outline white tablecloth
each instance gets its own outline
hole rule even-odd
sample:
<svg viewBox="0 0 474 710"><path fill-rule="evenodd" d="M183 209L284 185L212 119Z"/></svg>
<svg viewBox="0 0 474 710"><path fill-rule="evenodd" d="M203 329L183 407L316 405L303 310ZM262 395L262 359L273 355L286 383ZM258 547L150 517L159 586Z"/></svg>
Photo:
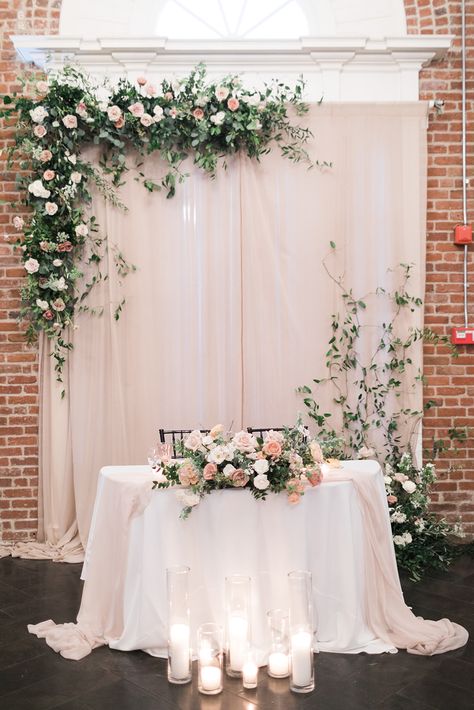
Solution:
<svg viewBox="0 0 474 710"><path fill-rule="evenodd" d="M130 521L125 568L123 612L123 634L109 643L112 648L123 650L142 649L153 655L166 657L166 623L167 619L166 568L173 565L188 565L191 569L191 611L193 628L207 621L224 622L224 580L227 575L244 574L252 577L253 620L252 637L263 664L268 648L265 612L276 607L287 607L287 574L293 569L307 569L312 571L317 648L326 651L379 653L396 649L373 635L365 621L365 599L363 525L358 498L352 481L330 482L331 472L319 487L306 491L299 504L291 506L285 494L270 494L265 501L257 501L245 490L223 490L206 497L193 511L187 521L178 518L182 505L176 498L176 490L154 490L145 509ZM151 485L153 474L147 466L106 467L101 470L90 536L82 576L87 579L87 570L97 546L96 523L101 513L108 484L123 485L130 489ZM382 508L386 511L387 526L390 526L381 468L375 461L345 462L344 469L376 479ZM110 529L110 547L114 545L114 531Z"/></svg>

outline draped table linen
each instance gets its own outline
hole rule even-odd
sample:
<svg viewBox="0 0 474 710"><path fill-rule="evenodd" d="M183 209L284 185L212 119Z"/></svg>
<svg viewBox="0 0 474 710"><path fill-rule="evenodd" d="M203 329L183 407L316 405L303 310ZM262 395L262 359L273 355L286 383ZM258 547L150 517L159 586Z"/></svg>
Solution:
<svg viewBox="0 0 474 710"><path fill-rule="evenodd" d="M191 611L193 639L198 626L208 620L224 624L224 580L230 574L246 574L252 578L252 639L261 664L265 663L269 648L265 615L269 609L288 606L287 574L294 569L310 569L313 578L316 646L320 651L378 653L402 648L429 655L464 645L468 632L447 620L434 622L417 619L403 601L394 553L381 467L374 461L345 462L342 468L329 471L320 487L308 489L298 505L289 505L286 494L269 494L266 501L256 501L247 490L220 490L206 497L185 521L178 517L182 506L173 489L152 491L153 472L146 466L104 467L100 473L96 501L83 570L85 585L76 624L56 625L50 620L28 628L66 658L79 659L103 643L122 651L141 649L158 657L167 657L167 631L166 567L187 564L191 569Z"/></svg>

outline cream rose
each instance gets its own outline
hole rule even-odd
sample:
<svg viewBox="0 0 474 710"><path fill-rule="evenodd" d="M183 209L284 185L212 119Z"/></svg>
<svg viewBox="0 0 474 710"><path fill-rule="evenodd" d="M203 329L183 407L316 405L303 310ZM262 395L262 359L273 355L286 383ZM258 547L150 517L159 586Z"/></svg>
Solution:
<svg viewBox="0 0 474 710"><path fill-rule="evenodd" d="M48 111L42 106L37 106L37 107L29 111L32 121L39 124L43 122L48 115Z"/></svg>
<svg viewBox="0 0 474 710"><path fill-rule="evenodd" d="M202 433L198 430L193 430L187 437L184 442L184 447L192 451L196 451L202 444Z"/></svg>
<svg viewBox="0 0 474 710"><path fill-rule="evenodd" d="M229 89L227 87L223 86L218 86L216 89L215 94L216 98L220 101L224 101L228 97L229 93Z"/></svg>
<svg viewBox="0 0 474 710"><path fill-rule="evenodd" d="M36 305L43 311L48 309L49 308L49 304L48 301L43 300L39 299L36 299Z"/></svg>
<svg viewBox="0 0 474 710"><path fill-rule="evenodd" d="M210 121L215 125L222 125L225 119L225 113L224 111L220 111L210 117Z"/></svg>
<svg viewBox="0 0 474 710"><path fill-rule="evenodd" d="M108 118L113 122L114 122L118 121L121 117L122 115L122 111L118 106L114 105L108 108L107 111Z"/></svg>
<svg viewBox="0 0 474 710"><path fill-rule="evenodd" d="M36 197L40 197L45 199L51 196L51 192L45 188L41 180L36 180L28 186L28 191Z"/></svg>
<svg viewBox="0 0 474 710"><path fill-rule="evenodd" d="M257 445L257 440L253 435L246 431L242 430L234 435L232 440L232 444L241 452L250 452L254 451Z"/></svg>
<svg viewBox="0 0 474 710"><path fill-rule="evenodd" d="M34 258L30 258L25 262L24 267L29 274L32 274L38 272L40 266L39 262L35 259Z"/></svg>
<svg viewBox="0 0 474 710"><path fill-rule="evenodd" d="M416 485L413 481L409 480L407 480L402 484L402 488L409 494L413 494L416 490Z"/></svg>
<svg viewBox="0 0 474 710"><path fill-rule="evenodd" d="M321 447L318 442L313 440L310 444L310 450L311 456L314 462L319 464L324 462L324 458Z"/></svg>
<svg viewBox="0 0 474 710"><path fill-rule="evenodd" d="M223 425L221 424L217 424L219 425L215 425L210 431L209 434L212 438L213 439L217 438L219 435L223 433L224 429Z"/></svg>
<svg viewBox="0 0 474 710"><path fill-rule="evenodd" d="M34 129L34 135L39 138L41 138L45 136L47 132L46 128L42 125L36 125Z"/></svg>
<svg viewBox="0 0 474 710"><path fill-rule="evenodd" d="M76 171L73 171L70 176L71 182L75 183L73 184L78 184L81 182L82 178L82 174Z"/></svg>
<svg viewBox="0 0 474 710"><path fill-rule="evenodd" d="M53 309L58 312L65 310L66 305L63 299L61 298L57 298L51 304Z"/></svg>
<svg viewBox="0 0 474 710"><path fill-rule="evenodd" d="M143 126L148 127L154 123L154 120L152 116L146 113L144 113L140 118L140 122Z"/></svg>
<svg viewBox="0 0 474 710"><path fill-rule="evenodd" d="M58 206L56 203L50 202L46 202L45 207L45 211L48 215L53 216L58 210Z"/></svg>
<svg viewBox="0 0 474 710"><path fill-rule="evenodd" d="M83 223L82 223L75 228L75 232L76 236L84 237L88 237L87 236L89 232L87 225Z"/></svg>

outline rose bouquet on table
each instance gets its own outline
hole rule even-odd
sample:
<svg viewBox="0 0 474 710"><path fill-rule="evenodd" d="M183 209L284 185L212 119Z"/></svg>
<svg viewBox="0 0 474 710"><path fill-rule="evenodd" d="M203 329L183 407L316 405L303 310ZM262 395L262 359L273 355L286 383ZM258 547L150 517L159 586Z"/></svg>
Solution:
<svg viewBox="0 0 474 710"><path fill-rule="evenodd" d="M173 460L163 465L158 480L154 481L154 488L166 488L170 486L180 486L177 494L183 505L181 517L186 518L203 497L214 490L229 488L248 489L256 499L264 499L269 492L278 493L285 491L291 504L298 503L306 488L317 486L322 480L321 465L324 460L322 449L318 442L310 437L308 429L298 422L295 427L277 431L270 430L261 437L245 431L235 433L225 432L222 425L214 426L208 434L195 430L176 445L180 460Z"/></svg>

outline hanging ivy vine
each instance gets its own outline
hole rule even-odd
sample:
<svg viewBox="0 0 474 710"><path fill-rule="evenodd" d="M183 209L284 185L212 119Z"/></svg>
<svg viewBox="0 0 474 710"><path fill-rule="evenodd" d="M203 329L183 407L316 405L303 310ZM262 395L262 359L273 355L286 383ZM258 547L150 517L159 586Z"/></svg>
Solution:
<svg viewBox="0 0 474 710"><path fill-rule="evenodd" d="M211 177L215 177L219 159L241 151L258 160L276 144L286 159L313 165L304 146L312 132L292 122L288 108L293 105L297 116L306 113L309 107L302 101L304 83L300 79L293 88L276 81L260 90L245 88L239 76L229 76L218 82L209 82L204 65L199 65L186 77L178 81L164 80L158 88L142 77L134 83L122 78L114 86L107 81L98 82L79 69L69 66L39 82L32 75L22 78L22 93L4 97L0 116L13 121L15 138L9 153L10 165L20 164L17 182L23 198L18 206L28 205L33 213L27 223L18 215L13 220L18 233L17 246L21 249L27 280L22 292L23 304L21 318L27 321L26 337L31 343L41 331L52 340L57 376L60 381L67 351L71 348L69 330L84 299L100 278L100 262L104 244L94 216L86 216L85 209L91 200L90 187L93 182L108 200L121 207L116 191L128 167L126 161L127 151L132 150L140 156L156 153L168 168L160 184L145 176L138 163L134 166L135 176L149 192L164 190L168 199L174 196L178 184L188 176L182 170L183 161L189 157ZM89 261L97 266L96 275L85 286L82 282L81 260L86 247ZM81 152L86 145L99 145L103 152L99 164L89 162ZM115 259L124 274L130 269L121 253ZM121 313L122 303L117 307L116 318Z"/></svg>

